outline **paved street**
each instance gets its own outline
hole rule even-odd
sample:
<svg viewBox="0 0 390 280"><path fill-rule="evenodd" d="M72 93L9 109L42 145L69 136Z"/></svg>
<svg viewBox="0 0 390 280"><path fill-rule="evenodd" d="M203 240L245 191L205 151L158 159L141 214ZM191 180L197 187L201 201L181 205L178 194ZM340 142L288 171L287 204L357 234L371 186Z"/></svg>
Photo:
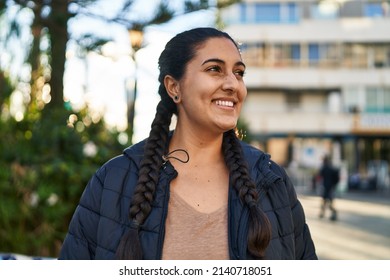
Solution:
<svg viewBox="0 0 390 280"><path fill-rule="evenodd" d="M297 189L299 198L305 209L307 221L309 225L316 248L319 259L326 260L390 260L390 194L367 193L348 193L340 194L335 200L335 206L338 211L338 220L334 222L329 220L329 211L327 217L320 219L318 216L320 208L321 199L318 195L314 195L302 188Z"/></svg>

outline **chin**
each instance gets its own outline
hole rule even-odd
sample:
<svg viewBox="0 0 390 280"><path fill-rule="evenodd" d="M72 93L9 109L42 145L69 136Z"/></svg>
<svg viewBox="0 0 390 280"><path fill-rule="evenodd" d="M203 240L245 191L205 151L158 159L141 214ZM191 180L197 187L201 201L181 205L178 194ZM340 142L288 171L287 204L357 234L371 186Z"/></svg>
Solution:
<svg viewBox="0 0 390 280"><path fill-rule="evenodd" d="M238 120L236 118L228 117L225 116L225 118L216 120L215 123L216 127L217 127L223 132L230 131L228 130L234 129L236 128Z"/></svg>
<svg viewBox="0 0 390 280"><path fill-rule="evenodd" d="M237 125L237 123L233 123L235 124L232 124L220 126L223 132L226 132L232 129L235 129Z"/></svg>

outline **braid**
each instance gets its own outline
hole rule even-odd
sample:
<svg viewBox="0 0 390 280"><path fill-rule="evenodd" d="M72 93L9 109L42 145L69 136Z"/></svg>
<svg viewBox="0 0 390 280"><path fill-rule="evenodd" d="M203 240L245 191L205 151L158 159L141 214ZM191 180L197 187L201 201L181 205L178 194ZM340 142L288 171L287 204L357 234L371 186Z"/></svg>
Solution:
<svg viewBox="0 0 390 280"><path fill-rule="evenodd" d="M234 130L231 130L225 133L223 143L223 148L225 160L230 172L232 183L240 198L249 208L249 215L248 244L248 250L254 257L262 259L264 258L265 252L271 237L271 226L267 217L260 207L257 206L258 199L258 195L255 184L250 177L247 165L242 155L242 149Z"/></svg>
<svg viewBox="0 0 390 280"><path fill-rule="evenodd" d="M149 215L159 177L159 173L162 163L162 157L165 151L168 139L169 127L173 113L175 110L175 104L168 98L163 98L157 106L155 118L152 123L149 137L145 145L145 153L140 165L138 181L134 193L129 211L129 218L131 222L130 229L122 238L116 253L118 259L142 259L142 249L139 237L139 229ZM160 86L161 91L166 89Z"/></svg>

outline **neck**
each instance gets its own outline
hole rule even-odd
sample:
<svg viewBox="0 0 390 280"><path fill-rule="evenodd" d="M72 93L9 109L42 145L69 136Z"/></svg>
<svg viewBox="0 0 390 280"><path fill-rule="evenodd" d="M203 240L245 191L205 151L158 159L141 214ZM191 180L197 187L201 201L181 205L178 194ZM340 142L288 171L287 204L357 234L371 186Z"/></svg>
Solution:
<svg viewBox="0 0 390 280"><path fill-rule="evenodd" d="M176 149L183 149L187 151L190 158L189 162L192 166L192 164L208 163L213 163L223 161L222 146L223 134L216 135L212 136L211 135L203 136L205 135L200 135L191 131L184 131L178 128L174 132L170 144L169 151L172 151Z"/></svg>

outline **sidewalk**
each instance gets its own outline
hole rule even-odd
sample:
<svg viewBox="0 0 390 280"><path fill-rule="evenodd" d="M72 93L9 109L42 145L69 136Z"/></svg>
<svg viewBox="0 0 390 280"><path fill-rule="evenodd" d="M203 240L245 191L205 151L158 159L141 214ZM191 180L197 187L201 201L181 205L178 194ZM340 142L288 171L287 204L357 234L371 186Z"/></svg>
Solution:
<svg viewBox="0 0 390 280"><path fill-rule="evenodd" d="M320 259L337 260L390 260L390 194L386 193L364 192L347 192L338 195L334 202L335 206L338 211L338 220L334 222L329 220L329 215L322 219L318 218L321 201L321 197L316 194L311 193L303 188L297 188L298 196L304 208L307 222L309 226L316 248L317 254Z"/></svg>

